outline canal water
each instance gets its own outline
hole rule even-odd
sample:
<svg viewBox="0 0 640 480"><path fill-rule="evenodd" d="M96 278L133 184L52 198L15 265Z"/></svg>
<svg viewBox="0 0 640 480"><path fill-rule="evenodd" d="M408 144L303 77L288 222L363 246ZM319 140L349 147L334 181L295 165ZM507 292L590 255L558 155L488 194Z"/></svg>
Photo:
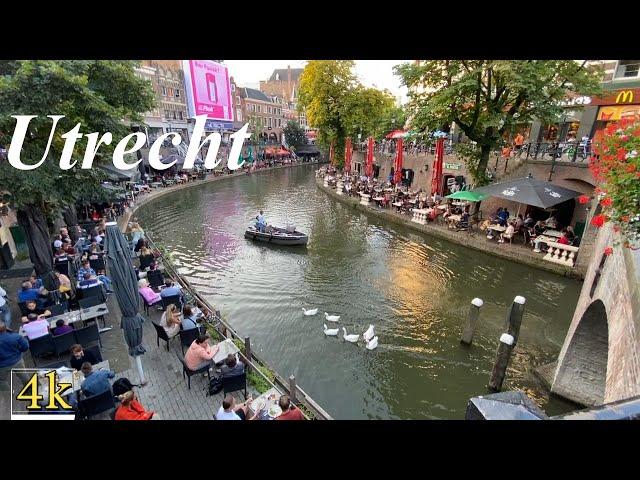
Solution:
<svg viewBox="0 0 640 480"><path fill-rule="evenodd" d="M252 347L283 376L295 375L300 385L336 419L463 419L469 397L485 394L494 356L510 304L516 295L523 295L527 301L519 340L504 388L524 390L552 415L572 407L548 396L532 373L534 367L556 360L581 289L580 282L520 265L391 224L335 201L315 186L315 165L295 167L196 186L160 198L138 210L137 217L154 240L166 246L179 270L230 322L240 335L251 337ZM310 236L307 248L269 246L244 239L243 232L262 208L269 223L280 225L291 222ZM350 344L337 337L324 337L324 312L341 316L339 326L360 335L373 323L380 342L376 351L365 350L364 343ZM472 348L465 348L458 342L472 298L481 297L485 302ZM317 316L303 316L302 308L319 308Z"/></svg>

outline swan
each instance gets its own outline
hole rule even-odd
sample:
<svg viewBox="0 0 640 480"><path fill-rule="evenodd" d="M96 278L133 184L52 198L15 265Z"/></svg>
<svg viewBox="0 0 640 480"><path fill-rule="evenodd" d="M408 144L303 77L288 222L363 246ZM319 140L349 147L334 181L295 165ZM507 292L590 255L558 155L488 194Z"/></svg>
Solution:
<svg viewBox="0 0 640 480"><path fill-rule="evenodd" d="M346 331L346 328L343 327L342 329L344 333L343 337L344 339L345 340L352 343L356 343L358 340L360 335L358 334L352 334L348 335Z"/></svg>
<svg viewBox="0 0 640 480"><path fill-rule="evenodd" d="M378 337L376 336L369 341L367 341L366 348L370 350L372 350L376 348L378 344Z"/></svg>
<svg viewBox="0 0 640 480"><path fill-rule="evenodd" d="M325 335L330 336L337 336L339 331L339 329L338 328L332 329L328 329L327 325L325 323L324 325L324 331Z"/></svg>
<svg viewBox="0 0 640 480"><path fill-rule="evenodd" d="M370 324L368 329L363 333L363 339L368 342L374 337L374 326L371 324Z"/></svg>
<svg viewBox="0 0 640 480"><path fill-rule="evenodd" d="M305 316L312 316L317 314L318 312L318 308L307 310L303 308L302 309L302 310Z"/></svg>
<svg viewBox="0 0 640 480"><path fill-rule="evenodd" d="M329 315L326 311L324 314L327 321L334 322L338 322L340 318L340 316L333 315Z"/></svg>

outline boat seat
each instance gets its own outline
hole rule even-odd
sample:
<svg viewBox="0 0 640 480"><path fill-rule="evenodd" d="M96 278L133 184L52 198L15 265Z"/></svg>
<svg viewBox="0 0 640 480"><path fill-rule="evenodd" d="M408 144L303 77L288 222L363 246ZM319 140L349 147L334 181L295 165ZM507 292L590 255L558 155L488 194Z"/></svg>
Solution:
<svg viewBox="0 0 640 480"><path fill-rule="evenodd" d="M287 225L286 228L286 232L289 233L294 233L296 228L296 226L294 225Z"/></svg>

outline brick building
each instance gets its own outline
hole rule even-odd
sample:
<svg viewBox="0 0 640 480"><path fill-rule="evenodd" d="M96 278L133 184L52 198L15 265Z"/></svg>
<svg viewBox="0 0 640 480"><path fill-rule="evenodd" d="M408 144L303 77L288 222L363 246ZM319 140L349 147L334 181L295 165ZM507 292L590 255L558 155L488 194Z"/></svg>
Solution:
<svg viewBox="0 0 640 480"><path fill-rule="evenodd" d="M284 115L285 111L285 103L282 98L274 95L269 95L259 90L246 87L241 87L235 86L234 91L235 117L236 121L250 124L252 131L257 128L261 134L264 140L270 143L279 143L282 139L282 130L286 123Z"/></svg>
<svg viewBox="0 0 640 480"><path fill-rule="evenodd" d="M297 106L300 77L304 69L300 68L291 69L288 65L286 69L275 69L269 79L265 81L260 81L260 90L268 95L277 96L283 100L282 104L287 114L287 120L297 120L300 126L307 130L309 129L305 113L297 111Z"/></svg>

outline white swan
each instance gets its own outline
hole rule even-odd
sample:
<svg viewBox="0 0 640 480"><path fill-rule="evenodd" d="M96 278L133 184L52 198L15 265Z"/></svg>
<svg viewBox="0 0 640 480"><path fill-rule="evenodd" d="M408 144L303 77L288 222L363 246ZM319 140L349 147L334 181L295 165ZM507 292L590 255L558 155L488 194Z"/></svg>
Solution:
<svg viewBox="0 0 640 480"><path fill-rule="evenodd" d="M352 334L348 335L345 328L343 327L342 329L344 333L343 337L344 339L345 340L352 343L356 343L358 340L360 336L359 334Z"/></svg>
<svg viewBox="0 0 640 480"><path fill-rule="evenodd" d="M312 316L317 314L318 312L318 308L307 310L303 308L302 309L302 310L305 316Z"/></svg>
<svg viewBox="0 0 640 480"><path fill-rule="evenodd" d="M368 329L363 333L363 339L368 342L374 337L374 326L371 324L370 324Z"/></svg>
<svg viewBox="0 0 640 480"><path fill-rule="evenodd" d="M375 349L378 345L378 337L376 336L369 341L367 341L366 348L370 350L371 350Z"/></svg>
<svg viewBox="0 0 640 480"><path fill-rule="evenodd" d="M324 314L327 321L334 322L338 322L340 318L340 316L333 315L329 315L326 311Z"/></svg>
<svg viewBox="0 0 640 480"><path fill-rule="evenodd" d="M338 328L332 329L328 329L327 325L325 323L324 325L324 331L325 335L330 336L337 336L339 331L339 329Z"/></svg>

